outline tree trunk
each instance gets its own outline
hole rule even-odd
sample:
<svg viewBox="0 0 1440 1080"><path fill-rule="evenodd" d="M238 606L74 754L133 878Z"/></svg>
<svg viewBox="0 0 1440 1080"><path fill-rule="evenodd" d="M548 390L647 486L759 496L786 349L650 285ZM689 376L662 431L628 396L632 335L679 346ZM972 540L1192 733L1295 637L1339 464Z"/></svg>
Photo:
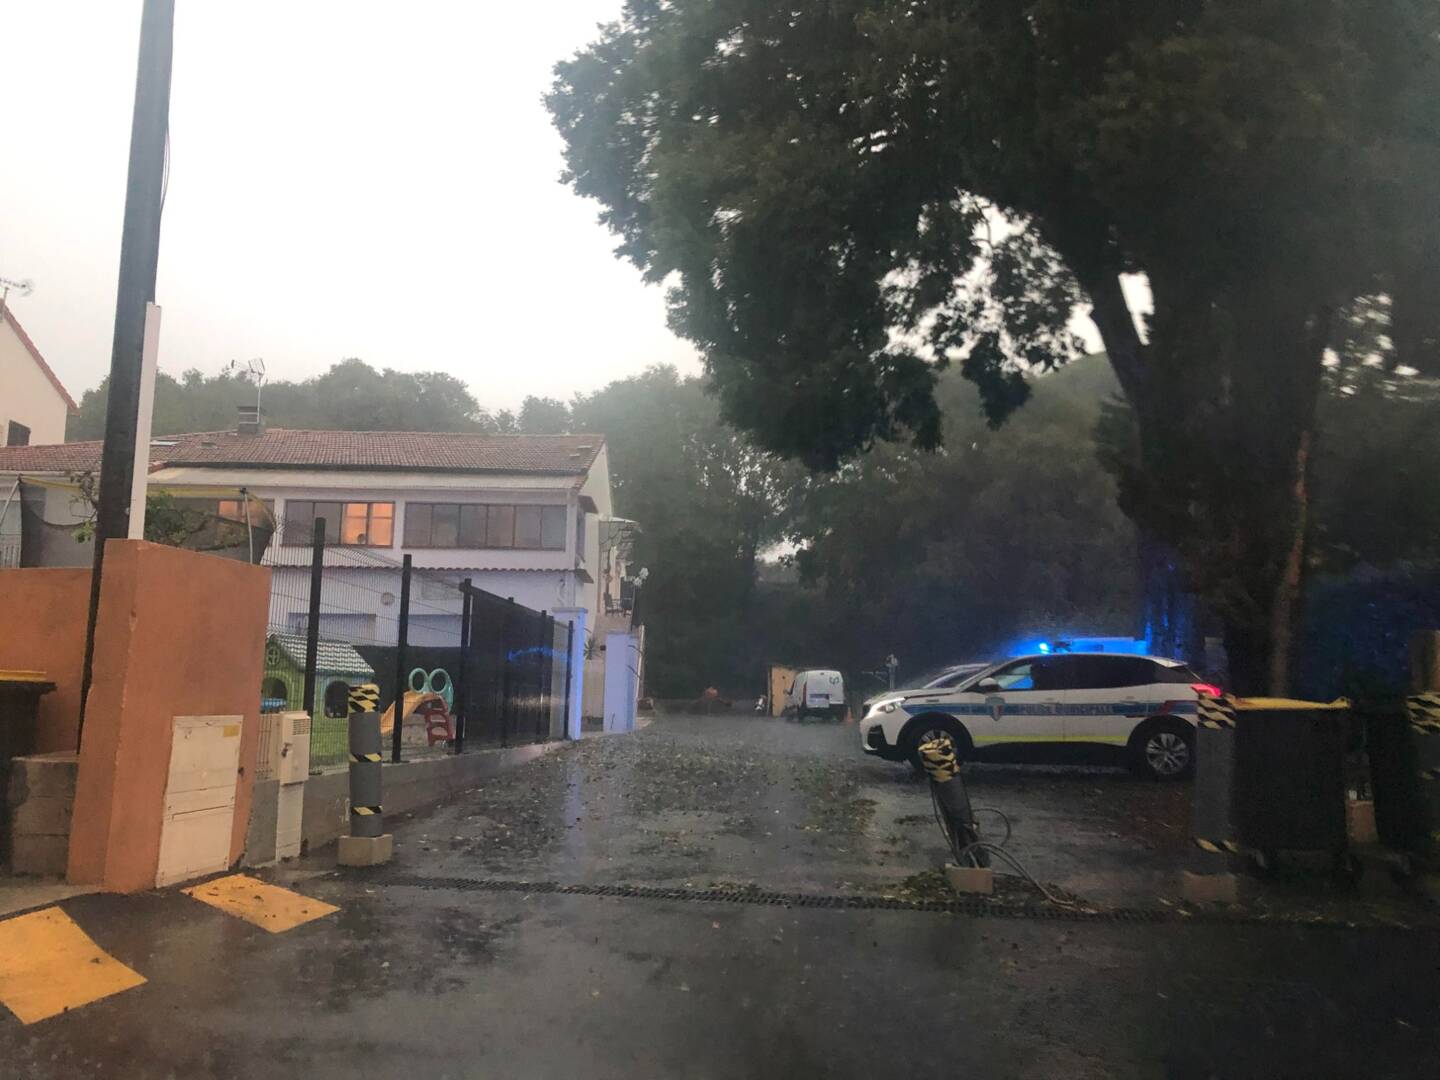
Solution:
<svg viewBox="0 0 1440 1080"><path fill-rule="evenodd" d="M1303 584L1308 523L1308 468L1331 313L1281 282L1266 278L1205 303L1194 301L1192 283L1183 280L1155 282L1156 295L1189 298L1156 311L1151 344L1140 344L1115 274L1081 278L1094 306L1094 318L1136 420L1139 445L1122 483L1122 505L1143 533L1175 548L1188 584L1223 624L1230 669L1226 687L1244 695L1285 694L1289 689L1294 617Z"/></svg>
<svg viewBox="0 0 1440 1080"><path fill-rule="evenodd" d="M1268 691L1271 696L1284 696L1290 689L1290 663L1293 646L1293 627L1303 574L1305 547L1309 516L1309 464L1313 432L1307 429L1301 433L1300 443L1296 453L1291 545L1285 560L1283 574L1271 604L1270 627L1270 655L1268 675Z"/></svg>
<svg viewBox="0 0 1440 1080"><path fill-rule="evenodd" d="M1144 346L1125 297L1119 276L1115 273L1102 272L1081 277L1081 282L1090 298L1092 307L1091 316L1104 343L1109 361L1125 396L1136 410L1140 407L1145 381Z"/></svg>

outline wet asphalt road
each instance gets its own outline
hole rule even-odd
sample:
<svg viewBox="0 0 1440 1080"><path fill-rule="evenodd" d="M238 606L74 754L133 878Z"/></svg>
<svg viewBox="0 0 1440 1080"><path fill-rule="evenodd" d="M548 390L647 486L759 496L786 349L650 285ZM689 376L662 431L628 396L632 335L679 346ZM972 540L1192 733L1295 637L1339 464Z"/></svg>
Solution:
<svg viewBox="0 0 1440 1080"><path fill-rule="evenodd" d="M1001 918L884 910L837 910L459 890L454 879L497 878L574 882L721 883L828 892L895 891L940 856L923 786L853 750L854 729L735 719L671 718L631 737L588 740L503 775L448 807L397 825L398 865L379 874L334 873L322 856L279 872L276 879L342 907L338 914L274 937L169 890L132 897L78 897L63 906L103 947L147 976L147 985L29 1028L0 1016L0 1077L78 1077L879 1077L941 1072L980 1077L1433 1076L1440 1047L1440 938L1431 932ZM1001 802L1015 813L1015 842L1044 879L1084 894L1087 881L1128 901L1175 861L1172 832L1185 795L1106 773L1048 773L995 769L974 776L977 802ZM1141 870L1111 881L1127 847Z"/></svg>
<svg viewBox="0 0 1440 1080"><path fill-rule="evenodd" d="M933 818L927 787L907 767L863 755L854 726L739 716L668 716L631 738L593 738L518 771L502 774L465 799L432 813L399 840L396 868L433 876L475 876L578 882L714 886L746 885L825 893L895 893L925 886L914 875L945 862L945 848ZM988 765L967 770L973 801L1004 810L1014 828L1009 846L1039 878L1099 905L1157 906L1159 896L1177 893L1179 860L1188 848L1190 787L1144 782L1119 769L1042 768Z"/></svg>

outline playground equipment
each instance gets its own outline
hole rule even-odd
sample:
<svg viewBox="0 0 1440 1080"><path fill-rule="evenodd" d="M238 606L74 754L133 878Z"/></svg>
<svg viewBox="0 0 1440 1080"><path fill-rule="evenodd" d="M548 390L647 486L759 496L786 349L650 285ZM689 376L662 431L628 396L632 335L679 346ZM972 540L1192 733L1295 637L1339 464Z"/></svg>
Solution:
<svg viewBox="0 0 1440 1080"><path fill-rule="evenodd" d="M449 673L443 668L434 669L427 673L423 668L417 667L410 672L407 680L408 690L419 693L432 692L442 696L448 709L454 710L454 685Z"/></svg>
<svg viewBox="0 0 1440 1080"><path fill-rule="evenodd" d="M420 719L424 720L428 746L455 738L453 716L445 699L441 694L430 691L411 691L404 693L404 720ZM381 735L393 732L395 711L393 701L381 718Z"/></svg>

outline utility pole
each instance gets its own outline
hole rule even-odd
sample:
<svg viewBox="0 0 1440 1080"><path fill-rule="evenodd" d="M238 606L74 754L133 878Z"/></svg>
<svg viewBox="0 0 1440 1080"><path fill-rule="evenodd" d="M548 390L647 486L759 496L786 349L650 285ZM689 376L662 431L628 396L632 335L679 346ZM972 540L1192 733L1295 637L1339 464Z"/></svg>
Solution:
<svg viewBox="0 0 1440 1080"><path fill-rule="evenodd" d="M127 537L132 485L147 307L155 298L161 216L164 196L173 41L174 0L143 0L137 72L107 408L94 531L94 558L81 695L80 727L83 731L85 704L91 680L106 539Z"/></svg>

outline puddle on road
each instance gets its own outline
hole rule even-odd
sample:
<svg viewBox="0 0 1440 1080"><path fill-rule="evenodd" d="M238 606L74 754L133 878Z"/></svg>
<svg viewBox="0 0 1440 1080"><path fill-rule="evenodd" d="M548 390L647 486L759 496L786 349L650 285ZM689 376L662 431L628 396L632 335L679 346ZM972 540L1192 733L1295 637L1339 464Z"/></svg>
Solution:
<svg viewBox="0 0 1440 1080"><path fill-rule="evenodd" d="M340 940L331 948L311 952L316 961L301 965L296 969L297 988L332 1013L347 1013L362 1002L395 992L424 999L465 987L481 969L499 960L507 940L526 916L487 920L473 908L425 906L413 912L388 900L368 896L348 903L333 919Z"/></svg>

